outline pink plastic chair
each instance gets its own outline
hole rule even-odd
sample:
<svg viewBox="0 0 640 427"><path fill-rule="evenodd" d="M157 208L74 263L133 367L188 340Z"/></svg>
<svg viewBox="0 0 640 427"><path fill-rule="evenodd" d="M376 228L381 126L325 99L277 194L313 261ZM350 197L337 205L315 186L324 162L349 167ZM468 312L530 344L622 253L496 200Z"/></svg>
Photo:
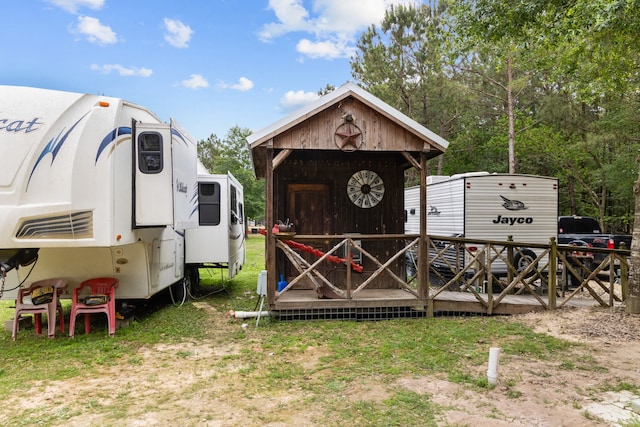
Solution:
<svg viewBox="0 0 640 427"><path fill-rule="evenodd" d="M47 318L48 334L49 338L55 338L56 316L57 312L59 314L60 332L64 333L64 320L62 307L59 301L59 296L63 293L66 286L66 280L62 279L46 279L32 283L27 289L19 289L16 302L16 308L13 325L12 339L16 340L20 320L21 316L31 314L33 315L37 334L42 334L42 314L46 314ZM35 305L30 300L31 293L38 288L48 287L50 286L54 288L53 298L51 302L45 304Z"/></svg>
<svg viewBox="0 0 640 427"><path fill-rule="evenodd" d="M109 335L114 337L116 326L115 301L115 290L119 284L119 280L115 278L105 277L100 278L95 278L84 281L73 292L69 330L70 337L74 337L76 316L79 314L84 314L85 334L90 333L90 314L105 313L107 317ZM90 303L89 299L95 301L103 297L106 297L106 302L102 303Z"/></svg>

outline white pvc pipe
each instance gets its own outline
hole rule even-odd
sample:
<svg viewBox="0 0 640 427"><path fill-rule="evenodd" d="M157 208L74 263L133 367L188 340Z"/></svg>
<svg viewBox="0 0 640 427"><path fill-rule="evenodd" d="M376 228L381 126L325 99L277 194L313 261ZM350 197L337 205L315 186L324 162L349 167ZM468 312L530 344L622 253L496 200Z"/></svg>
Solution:
<svg viewBox="0 0 640 427"><path fill-rule="evenodd" d="M499 358L501 349L497 347L491 347L489 354L489 360L487 373L488 383L491 385L497 385L498 374Z"/></svg>
<svg viewBox="0 0 640 427"><path fill-rule="evenodd" d="M263 317L270 316L270 312L268 311L239 311L229 310L228 314L230 317L239 318L246 318Z"/></svg>

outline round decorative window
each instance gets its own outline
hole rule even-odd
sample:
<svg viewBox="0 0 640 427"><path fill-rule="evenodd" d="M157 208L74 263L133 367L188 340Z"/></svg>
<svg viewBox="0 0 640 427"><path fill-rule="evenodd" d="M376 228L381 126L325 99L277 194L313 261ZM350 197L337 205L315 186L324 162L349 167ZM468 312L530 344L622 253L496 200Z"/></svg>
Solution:
<svg viewBox="0 0 640 427"><path fill-rule="evenodd" d="M383 198L385 190L384 183L381 177L376 172L368 170L361 170L354 173L349 179L347 185L347 195L352 202L357 206L363 208L370 208L376 206Z"/></svg>

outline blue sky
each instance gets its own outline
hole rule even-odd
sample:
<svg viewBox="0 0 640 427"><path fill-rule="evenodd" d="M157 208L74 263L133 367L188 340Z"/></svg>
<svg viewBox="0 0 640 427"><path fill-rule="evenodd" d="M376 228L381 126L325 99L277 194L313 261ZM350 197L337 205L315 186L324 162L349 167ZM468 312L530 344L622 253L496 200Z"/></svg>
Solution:
<svg viewBox="0 0 640 427"><path fill-rule="evenodd" d="M119 97L147 107L165 121L173 117L198 141L214 133L222 139L235 124L256 131L269 125L314 99L318 91L328 84L338 86L352 79L349 63L357 38L370 24L379 24L387 7L392 4L416 2L410 0L132 0L3 0L2 5L3 21L1 27L0 84L29 86Z"/></svg>

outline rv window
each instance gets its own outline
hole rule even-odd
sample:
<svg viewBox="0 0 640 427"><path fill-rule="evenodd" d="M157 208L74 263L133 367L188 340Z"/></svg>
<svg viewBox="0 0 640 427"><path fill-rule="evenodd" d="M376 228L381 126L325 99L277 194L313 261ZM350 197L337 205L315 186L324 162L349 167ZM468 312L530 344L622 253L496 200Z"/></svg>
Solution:
<svg viewBox="0 0 640 427"><path fill-rule="evenodd" d="M235 186L231 185L230 188L230 206L231 222L234 224L238 223L237 195L237 191Z"/></svg>
<svg viewBox="0 0 640 427"><path fill-rule="evenodd" d="M199 183L199 225L220 225L220 183Z"/></svg>
<svg viewBox="0 0 640 427"><path fill-rule="evenodd" d="M162 138L160 134L155 132L143 132L138 137L138 156L139 168L142 173L153 174L160 173L163 168Z"/></svg>
<svg viewBox="0 0 640 427"><path fill-rule="evenodd" d="M242 220L244 219L243 204L241 203L239 203L239 221L241 224L245 221Z"/></svg>

